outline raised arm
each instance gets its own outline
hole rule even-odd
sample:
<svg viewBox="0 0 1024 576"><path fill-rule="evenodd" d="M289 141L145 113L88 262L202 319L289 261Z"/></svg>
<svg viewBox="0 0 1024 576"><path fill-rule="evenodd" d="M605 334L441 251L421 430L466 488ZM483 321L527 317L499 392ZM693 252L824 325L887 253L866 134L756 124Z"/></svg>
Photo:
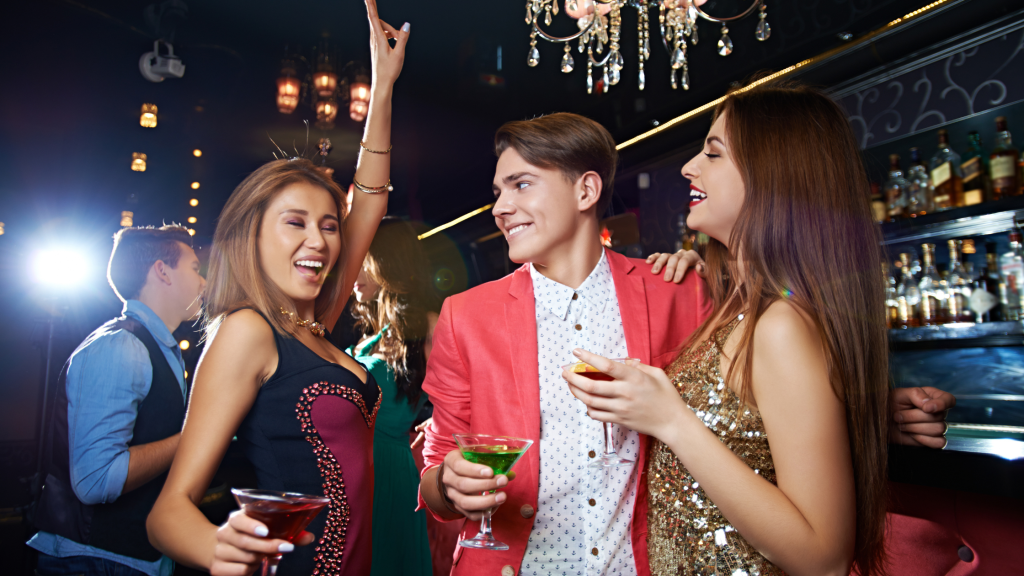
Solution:
<svg viewBox="0 0 1024 576"><path fill-rule="evenodd" d="M276 368L277 356L272 329L257 313L244 309L225 319L205 350L197 368L188 412L178 449L164 487L147 520L149 539L154 546L179 563L209 571L213 574L247 574L267 554L290 551L292 545L282 540L259 538L260 524L237 512L226 525L219 528L208 521L198 506L240 424L253 404L261 384Z"/></svg>
<svg viewBox="0 0 1024 576"><path fill-rule="evenodd" d="M378 18L376 0L366 0L370 32L370 44L372 71L370 103L354 179L358 184L371 189L378 189L390 184L392 98L393 86L402 69L411 26L407 22L399 31ZM331 330L343 310L377 228L387 211L388 193L386 189L378 193L366 193L356 187L351 211L344 223L345 249L340 260L342 264L342 285L346 288L336 302L334 308L322 322ZM389 38L395 39L395 47L390 47Z"/></svg>

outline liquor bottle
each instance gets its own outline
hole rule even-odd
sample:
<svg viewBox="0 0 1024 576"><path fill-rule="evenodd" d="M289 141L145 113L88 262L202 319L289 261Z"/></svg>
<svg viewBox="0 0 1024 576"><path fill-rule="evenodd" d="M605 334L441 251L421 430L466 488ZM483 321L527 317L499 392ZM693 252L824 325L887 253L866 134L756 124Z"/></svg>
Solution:
<svg viewBox="0 0 1024 576"><path fill-rule="evenodd" d="M1000 297L1003 310L1004 321L1018 321L1022 319L1021 302L1020 292L1016 280L1016 276L1011 275L1004 278L1006 279L1000 286Z"/></svg>
<svg viewBox="0 0 1024 576"><path fill-rule="evenodd" d="M947 308L947 319L951 322L974 322L972 313L968 306L971 293L971 279L961 262L961 254L962 240L949 240L948 245L950 257L949 274L947 282L948 289Z"/></svg>
<svg viewBox="0 0 1024 576"><path fill-rule="evenodd" d="M930 175L934 192L934 202L936 210L940 210L963 206L964 204L962 182L961 160L959 155L950 148L948 132L944 129L938 130L939 149L930 161Z"/></svg>
<svg viewBox="0 0 1024 576"><path fill-rule="evenodd" d="M886 203L886 216L889 221L894 221L905 217L905 210L907 203L907 197L909 184L903 175L900 165L900 156L897 154L890 154L890 165L889 178L883 186L883 192Z"/></svg>
<svg viewBox="0 0 1024 576"><path fill-rule="evenodd" d="M935 244L922 244L923 264L921 279L918 285L921 296L921 321L923 325L937 325L946 323L945 312L948 295L945 283L939 275L934 263L934 256Z"/></svg>
<svg viewBox="0 0 1024 576"><path fill-rule="evenodd" d="M899 323L899 311L897 295L897 285L896 280L891 271L890 263L882 260L881 264L883 275L886 279L885 301L886 303L886 318L887 328L897 328Z"/></svg>
<svg viewBox="0 0 1024 576"><path fill-rule="evenodd" d="M976 322L993 322L1002 320L1002 310L1000 306L1000 298L999 289L1000 279L998 269L996 246L995 242L986 242L986 266L975 283L970 297L969 306L975 314Z"/></svg>
<svg viewBox="0 0 1024 576"><path fill-rule="evenodd" d="M870 198L872 215L875 222L881 223L887 221L887 212L886 203L878 183L872 182L870 185L871 194Z"/></svg>
<svg viewBox="0 0 1024 576"><path fill-rule="evenodd" d="M968 135L968 148L964 155L961 167L963 174L964 205L973 205L992 199L989 190L989 167L988 158L983 154L980 134L976 131L970 131Z"/></svg>
<svg viewBox="0 0 1024 576"><path fill-rule="evenodd" d="M921 157L920 150L916 147L910 149L911 157L911 164L908 170L906 179L908 183L907 205L904 213L910 217L922 216L933 211L933 191L928 173L928 169Z"/></svg>
<svg viewBox="0 0 1024 576"><path fill-rule="evenodd" d="M1010 250L1000 257L1000 271L1007 288L1009 298L1011 297L1010 290L1011 283L1018 293L1024 288L1024 237L1018 229L1009 233ZM1018 300L1016 311L1008 310L1006 316L1010 319L1018 319L1024 315L1023 303ZM1010 302L1006 302L1007 307L1011 306Z"/></svg>
<svg viewBox="0 0 1024 576"><path fill-rule="evenodd" d="M897 326L901 328L919 327L921 324L920 315L921 293L911 269L911 255L906 252L899 255L902 271L900 283L897 289L898 315Z"/></svg>
<svg viewBox="0 0 1024 576"><path fill-rule="evenodd" d="M1007 121L1005 117L1001 116L996 119L997 127L997 133L994 146L990 155L990 172L992 183L992 195L994 200L1017 195L1021 192L1018 180L1018 153L1012 144L1010 133L1007 128Z"/></svg>

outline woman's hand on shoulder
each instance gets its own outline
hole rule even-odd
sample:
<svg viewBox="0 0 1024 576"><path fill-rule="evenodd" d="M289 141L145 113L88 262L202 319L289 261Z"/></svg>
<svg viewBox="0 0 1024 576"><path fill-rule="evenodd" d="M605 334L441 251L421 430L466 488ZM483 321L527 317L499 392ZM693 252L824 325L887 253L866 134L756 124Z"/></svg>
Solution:
<svg viewBox="0 0 1024 576"><path fill-rule="evenodd" d="M647 257L646 262L652 264L651 273L656 274L664 270L663 280L666 282L681 283L689 269L694 269L700 278L704 278L706 274L706 265L698 253L692 250L681 250L673 254L667 253L653 253Z"/></svg>

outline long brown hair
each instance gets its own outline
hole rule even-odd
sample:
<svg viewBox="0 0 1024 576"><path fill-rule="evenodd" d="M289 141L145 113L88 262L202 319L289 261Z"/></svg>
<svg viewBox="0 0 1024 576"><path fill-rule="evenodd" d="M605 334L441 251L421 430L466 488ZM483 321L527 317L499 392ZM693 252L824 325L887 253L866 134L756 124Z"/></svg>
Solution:
<svg viewBox="0 0 1024 576"><path fill-rule="evenodd" d="M888 351L879 231L871 219L867 175L853 134L843 110L827 96L806 86L764 86L729 96L716 111L716 119L724 114L731 154L744 180L745 200L727 246L713 238L706 247L707 280L717 313L688 342L687 349L705 340L743 311L749 324L740 339L728 380L739 377L740 396L747 402L751 397L753 338L757 322L772 303L784 298L812 318L822 341L830 382L838 398L844 402L855 481L857 510L854 561L860 574L885 573L884 533L887 477Z"/></svg>
<svg viewBox="0 0 1024 576"><path fill-rule="evenodd" d="M263 216L268 206L282 189L293 183L305 182L321 187L331 195L337 207L339 220L345 219L343 193L337 184L310 161L302 158L290 160L275 160L261 166L238 185L229 198L219 217L210 260L205 298L206 329L209 336L226 314L243 307L250 307L260 311L280 334L291 335L296 334L296 327L280 313L280 307L294 312L294 305L266 274L261 265L258 242ZM314 315L320 319L330 311L343 290L340 277L345 263L334 262L315 302Z"/></svg>
<svg viewBox="0 0 1024 576"><path fill-rule="evenodd" d="M410 404L415 405L419 399L426 368L424 346L429 328L427 313L439 311L439 302L430 285L430 271L425 255L415 232L409 223L389 216L382 221L370 245L365 263L366 274L381 287L375 299L368 302L356 302L352 308L358 326L366 332L377 333L388 327L376 347L376 352L382 355L395 374L399 394L407 397Z"/></svg>

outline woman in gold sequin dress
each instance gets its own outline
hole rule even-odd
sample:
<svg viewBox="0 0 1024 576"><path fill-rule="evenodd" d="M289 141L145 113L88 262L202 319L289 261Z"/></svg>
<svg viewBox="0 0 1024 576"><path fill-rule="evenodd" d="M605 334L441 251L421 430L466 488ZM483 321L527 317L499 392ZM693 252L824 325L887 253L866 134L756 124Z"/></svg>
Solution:
<svg viewBox="0 0 1024 576"><path fill-rule="evenodd" d="M867 181L857 145L843 111L823 94L803 87L762 87L732 95L720 106L702 152L681 171L692 184L688 225L712 237L706 251L707 279L717 313L683 346L681 355L665 371L649 366L617 363L578 349L577 356L614 378L604 382L563 373L594 419L621 424L651 436L639 494L649 501L647 549L652 575L848 575L853 565L863 574L883 573L888 391L887 351L877 233L870 216Z"/></svg>

